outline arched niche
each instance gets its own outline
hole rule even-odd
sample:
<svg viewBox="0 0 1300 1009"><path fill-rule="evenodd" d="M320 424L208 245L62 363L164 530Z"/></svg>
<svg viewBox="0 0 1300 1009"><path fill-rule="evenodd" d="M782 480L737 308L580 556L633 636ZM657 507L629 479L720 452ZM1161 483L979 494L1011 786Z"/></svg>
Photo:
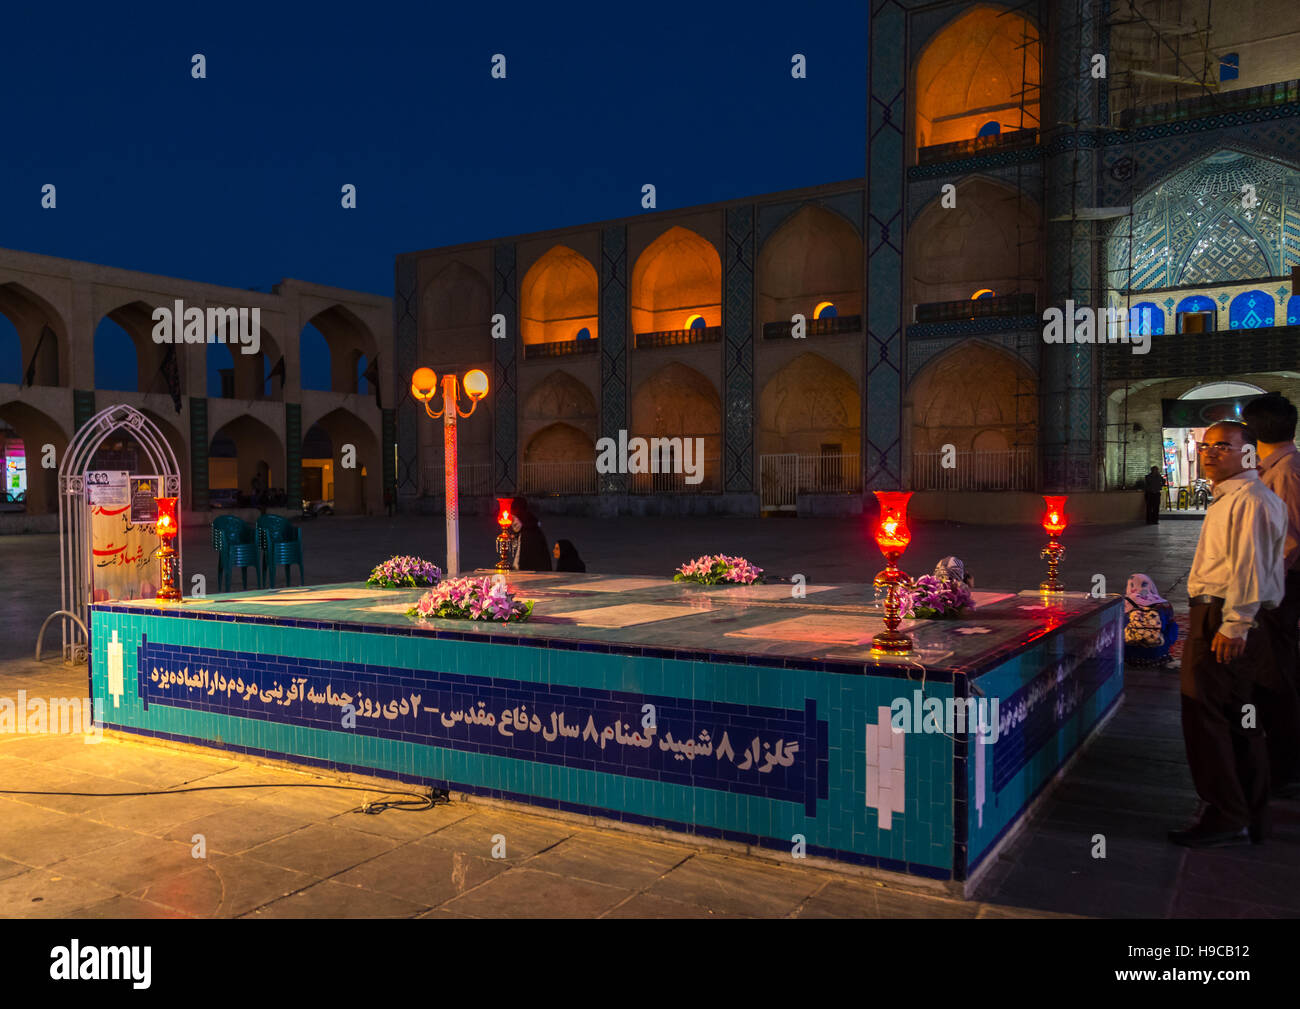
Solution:
<svg viewBox="0 0 1300 1009"><path fill-rule="evenodd" d="M522 340L525 345L575 340L584 329L590 339L598 338L599 280L594 266L584 257L569 247L559 245L550 249L529 268L520 286L520 323Z"/></svg>
<svg viewBox="0 0 1300 1009"><path fill-rule="evenodd" d="M707 327L721 326L721 258L713 245L697 233L680 226L673 226L663 233L639 255L633 268L631 282L631 318L634 334L690 329L692 316L700 316Z"/></svg>
<svg viewBox="0 0 1300 1009"><path fill-rule="evenodd" d="M840 215L809 203L791 214L764 242L757 263L759 307L762 322L788 322L796 312L812 320L820 303L831 302L838 317L860 315L862 310L863 254L862 240L851 224Z"/></svg>
<svg viewBox="0 0 1300 1009"><path fill-rule="evenodd" d="M454 261L441 268L425 285L420 295L419 316L419 330L423 359L435 361L482 362L492 358L491 337L491 319L493 312L490 285L480 272L459 261Z"/></svg>
<svg viewBox="0 0 1300 1009"><path fill-rule="evenodd" d="M908 391L912 452L937 452L950 443L959 452L974 451L995 443L1025 450L1036 448L1038 421L1038 385L1036 376L1024 362L1007 351L978 340L966 340L928 362L910 383Z"/></svg>
<svg viewBox="0 0 1300 1009"><path fill-rule="evenodd" d="M784 366L769 379L759 395L759 454L798 454L802 456L853 455L860 451L861 398L856 382L843 369L815 353L804 353Z"/></svg>
<svg viewBox="0 0 1300 1009"><path fill-rule="evenodd" d="M677 362L673 362L656 371L637 386L631 404L631 437L665 437L702 438L705 460L719 466L721 457L721 401L713 383L699 371Z"/></svg>
<svg viewBox="0 0 1300 1009"><path fill-rule="evenodd" d="M7 319L17 338L17 347L5 353L18 353L13 366L18 383L36 386L57 386L66 384L67 338L66 323L50 303L23 285L15 282L0 283L0 315Z"/></svg>

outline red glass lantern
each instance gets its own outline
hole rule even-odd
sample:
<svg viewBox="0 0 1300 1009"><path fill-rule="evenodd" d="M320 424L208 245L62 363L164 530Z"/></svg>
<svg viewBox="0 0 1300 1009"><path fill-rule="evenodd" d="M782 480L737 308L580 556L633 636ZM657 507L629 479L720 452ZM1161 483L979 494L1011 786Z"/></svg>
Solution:
<svg viewBox="0 0 1300 1009"><path fill-rule="evenodd" d="M1067 528L1068 522L1065 507L1068 496L1064 495L1052 496L1043 495L1046 507L1042 520L1042 526L1049 536L1049 542L1040 553L1040 558L1048 560L1048 578L1039 584L1042 592L1060 592L1064 590L1064 586L1058 576L1058 568L1066 550L1059 541L1060 534Z"/></svg>
<svg viewBox="0 0 1300 1009"><path fill-rule="evenodd" d="M514 517L511 511L512 499L508 497L497 498L498 506L497 522L500 531L496 539L496 546L499 558L495 568L502 571L506 570L510 567L508 556L515 537L512 528Z"/></svg>
<svg viewBox="0 0 1300 1009"><path fill-rule="evenodd" d="M874 530L874 537L887 562L887 567L876 576L873 586L886 589L884 608L886 629L873 636L872 649L891 654L904 654L912 651L912 641L908 635L898 630L901 621L899 597L899 589L909 581L908 576L898 568L897 562L910 542L910 533L906 519L906 507L913 492L900 492L875 491L880 507L880 515Z"/></svg>
<svg viewBox="0 0 1300 1009"><path fill-rule="evenodd" d="M179 588L180 574L179 557L174 548L174 543L179 531L177 512L178 497L155 497L157 516L155 522L156 531L162 543L157 554L160 565L160 586L157 596L158 600L177 601L182 597Z"/></svg>

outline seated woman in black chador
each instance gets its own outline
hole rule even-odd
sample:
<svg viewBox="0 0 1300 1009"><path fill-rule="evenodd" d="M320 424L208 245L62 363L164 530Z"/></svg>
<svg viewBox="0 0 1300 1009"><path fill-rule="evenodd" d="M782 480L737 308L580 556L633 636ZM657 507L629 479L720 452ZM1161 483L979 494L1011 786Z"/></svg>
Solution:
<svg viewBox="0 0 1300 1009"><path fill-rule="evenodd" d="M586 572L586 567L572 542L566 539L556 540L553 552L555 560L554 570L566 572Z"/></svg>
<svg viewBox="0 0 1300 1009"><path fill-rule="evenodd" d="M529 508L525 498L521 496L513 499L511 508L514 519L512 526L517 536L513 566L514 570L529 571L552 571L550 549L536 517Z"/></svg>

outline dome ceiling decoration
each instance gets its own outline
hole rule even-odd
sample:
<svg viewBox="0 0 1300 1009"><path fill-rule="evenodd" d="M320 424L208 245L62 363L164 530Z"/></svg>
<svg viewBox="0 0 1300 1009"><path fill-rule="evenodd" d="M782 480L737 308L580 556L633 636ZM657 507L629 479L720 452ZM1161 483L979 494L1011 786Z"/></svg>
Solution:
<svg viewBox="0 0 1300 1009"><path fill-rule="evenodd" d="M1238 283L1284 274L1300 262L1300 171L1279 163L1233 151L1221 151L1194 162L1137 200L1133 209L1133 259L1130 285L1127 235L1119 234L1109 242L1109 266L1113 288L1140 290L1218 283Z"/></svg>

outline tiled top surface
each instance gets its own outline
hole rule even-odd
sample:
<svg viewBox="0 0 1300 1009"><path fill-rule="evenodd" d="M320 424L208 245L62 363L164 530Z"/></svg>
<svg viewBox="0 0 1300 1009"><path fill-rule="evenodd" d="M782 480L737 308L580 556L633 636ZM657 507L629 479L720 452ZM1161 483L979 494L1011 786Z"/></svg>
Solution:
<svg viewBox="0 0 1300 1009"><path fill-rule="evenodd" d="M846 672L874 671L905 675L917 672L976 674L1026 647L1043 634L1119 603L1118 596L1099 600L1077 593L1045 596L1036 591L976 593L977 610L974 618L951 621L903 621L902 629L911 633L916 648L910 656L891 657L871 652L870 637L883 627L883 615L872 585L807 586L804 598L793 598L790 585L705 586L662 579L575 574L509 572L508 579L524 598L537 600L530 621L507 623L458 620L420 620L404 615L423 591L370 589L359 583L264 590L216 595L169 604L150 599L95 604L94 611L142 612L342 630L423 635L502 643L785 666L813 667Z"/></svg>

